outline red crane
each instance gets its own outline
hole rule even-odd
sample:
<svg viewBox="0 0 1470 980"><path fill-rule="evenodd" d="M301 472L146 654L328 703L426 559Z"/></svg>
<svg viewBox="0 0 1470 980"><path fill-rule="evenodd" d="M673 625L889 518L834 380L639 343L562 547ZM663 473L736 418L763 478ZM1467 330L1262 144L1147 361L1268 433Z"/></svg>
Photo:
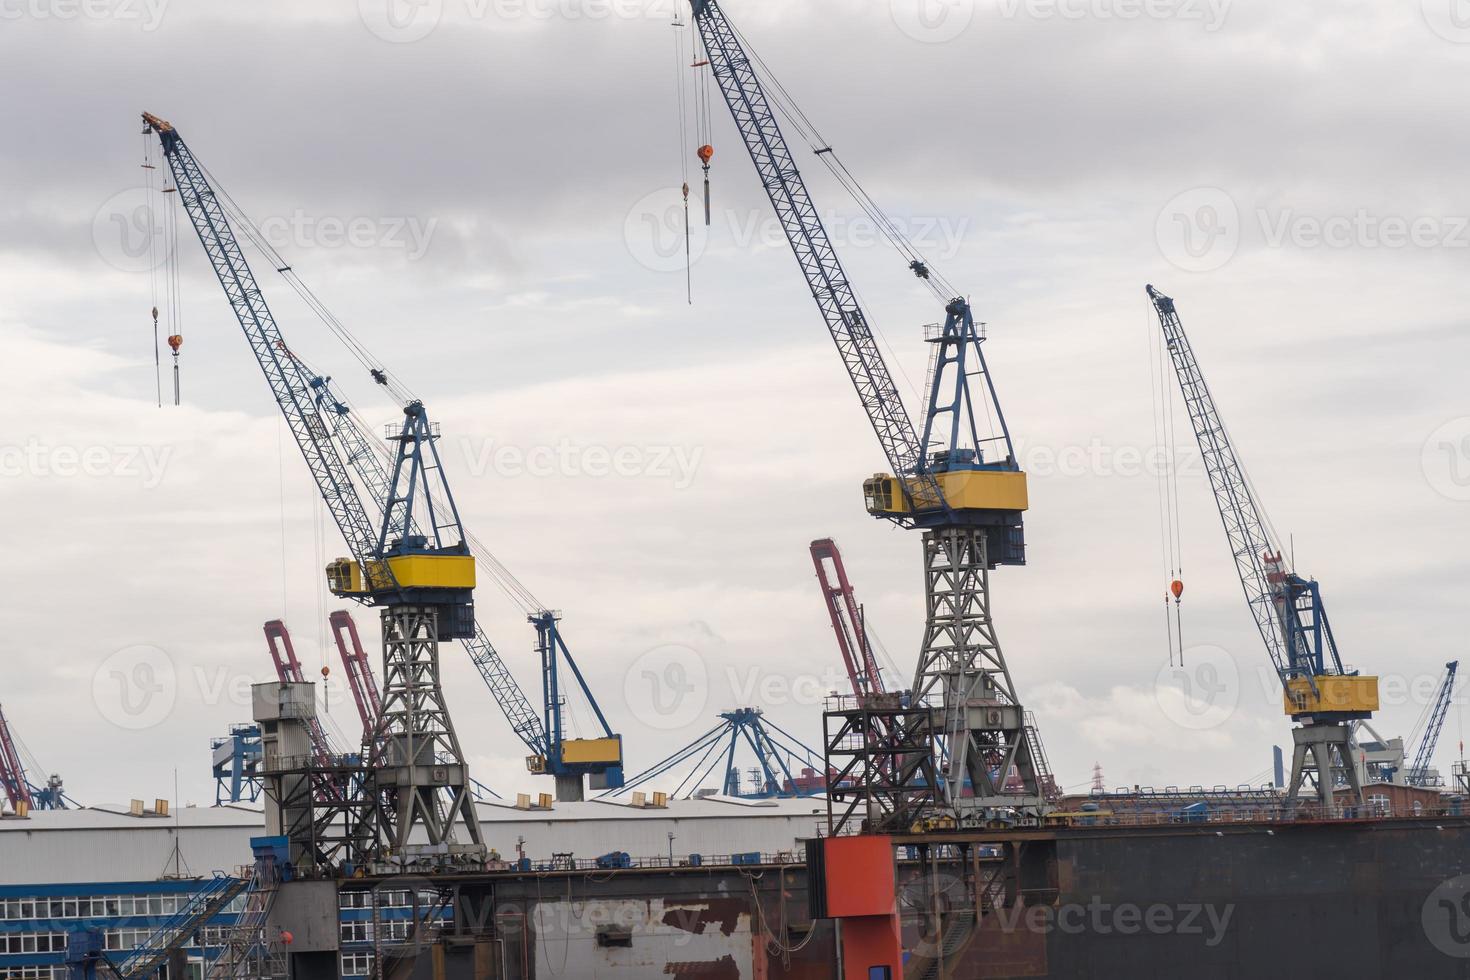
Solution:
<svg viewBox="0 0 1470 980"><path fill-rule="evenodd" d="M840 552L832 539L820 539L811 542L810 551L822 593L855 696L860 700L869 695L884 693L882 677L867 636L861 608L856 601Z"/></svg>
<svg viewBox="0 0 1470 980"><path fill-rule="evenodd" d="M282 620L272 620L264 623L264 632L280 683L305 683L305 677L300 663L295 653L289 632ZM329 767L333 758L341 755L331 743L318 718L308 720L308 727L316 763L324 768Z"/></svg>
<svg viewBox="0 0 1470 980"><path fill-rule="evenodd" d="M2 710L0 710L0 784L13 810L30 809L34 807L34 802L26 773Z"/></svg>
<svg viewBox="0 0 1470 980"><path fill-rule="evenodd" d="M329 623L361 721L365 738L375 731L381 708L380 692L354 623L346 609L330 613Z"/></svg>

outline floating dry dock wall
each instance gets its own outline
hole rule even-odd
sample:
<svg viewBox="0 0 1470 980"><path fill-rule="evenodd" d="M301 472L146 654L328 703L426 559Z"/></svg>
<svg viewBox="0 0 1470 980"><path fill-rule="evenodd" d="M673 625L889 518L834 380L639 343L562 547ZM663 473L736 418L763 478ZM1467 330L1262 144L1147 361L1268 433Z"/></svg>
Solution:
<svg viewBox="0 0 1470 980"><path fill-rule="evenodd" d="M898 838L908 977L1208 978L1291 977L1295 980L1470 977L1470 818L1448 817L1293 823L1217 823L940 834ZM379 944L386 977L450 978L677 977L763 980L840 977L833 924L808 917L806 866L797 864L504 872L418 880L416 886L441 894L455 914L439 935L398 952ZM338 904L372 903L334 893L404 888L400 879L303 883L326 891L296 915L336 917ZM297 952L297 980L336 976L339 949Z"/></svg>

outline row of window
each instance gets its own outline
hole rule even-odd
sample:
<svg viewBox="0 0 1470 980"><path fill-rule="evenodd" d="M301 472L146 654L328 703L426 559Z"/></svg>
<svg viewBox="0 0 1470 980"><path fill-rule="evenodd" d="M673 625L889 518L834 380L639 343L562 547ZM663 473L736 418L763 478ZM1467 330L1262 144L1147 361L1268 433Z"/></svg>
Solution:
<svg viewBox="0 0 1470 980"><path fill-rule="evenodd" d="M37 965L32 966L0 967L0 980L67 980L67 968L63 966Z"/></svg>
<svg viewBox="0 0 1470 980"><path fill-rule="evenodd" d="M378 892L380 909L412 908L414 904L414 893L409 890L384 890ZM373 892L369 890L339 891L339 909L367 909L372 907ZM438 904L440 899L438 893L425 891L418 894L418 905L428 907Z"/></svg>
<svg viewBox="0 0 1470 980"><path fill-rule="evenodd" d="M136 916L166 916L176 914L190 899L190 895L116 895L110 896L51 898L28 898L0 900L0 920L50 920L80 918L85 919ZM225 911L238 911L243 907L244 897L240 896Z"/></svg>
<svg viewBox="0 0 1470 980"><path fill-rule="evenodd" d="M340 972L342 977L367 977L373 972L374 954L370 952L343 952L340 958Z"/></svg>
<svg viewBox="0 0 1470 980"><path fill-rule="evenodd" d="M339 922L339 936L341 941L345 943L373 941L373 930L371 921L358 920ZM401 919L381 922L382 941L388 943L397 943L406 941L409 937L413 923L412 920Z"/></svg>
<svg viewBox="0 0 1470 980"><path fill-rule="evenodd" d="M65 952L67 948L67 933L14 933L0 934L0 953L15 954Z"/></svg>

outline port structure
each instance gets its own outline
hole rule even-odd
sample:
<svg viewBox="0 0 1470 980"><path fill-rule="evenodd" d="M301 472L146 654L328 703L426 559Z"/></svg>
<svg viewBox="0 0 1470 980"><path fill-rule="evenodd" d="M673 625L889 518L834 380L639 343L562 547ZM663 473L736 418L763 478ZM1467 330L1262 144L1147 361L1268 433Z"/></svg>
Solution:
<svg viewBox="0 0 1470 980"><path fill-rule="evenodd" d="M1347 785L1356 804L1363 802L1352 735L1354 722L1365 721L1379 708L1378 678L1344 668L1317 581L1296 574L1288 554L1276 540L1203 375L1173 300L1149 284L1145 289L1152 302L1202 456L1244 595L1283 691L1283 709L1293 722L1293 762L1283 802L1293 809L1308 778L1315 782L1319 804L1327 811L1334 809L1337 784Z"/></svg>
<svg viewBox="0 0 1470 980"><path fill-rule="evenodd" d="M603 793L599 798L615 799L662 779L671 779L684 773L668 796L675 799L695 797L718 772L719 793L727 796L760 799L814 796L827 790L827 781L817 768L823 764L820 754L764 715L758 707L744 707L721 713L719 723L644 771L629 777L623 786ZM749 786L743 777L739 763L747 748L755 763L750 769Z"/></svg>
<svg viewBox="0 0 1470 980"><path fill-rule="evenodd" d="M764 87L740 35L714 0L691 0L691 9L710 68L887 459L891 472L874 476L864 484L865 505L872 515L922 532L927 608L926 628L912 688L933 742L943 753L943 804L963 823L981 822L1001 807L1036 817L1047 807L1025 734L1025 714L995 634L989 599L989 573L995 566L1024 564L1023 512L1027 509L1026 474L1020 469L982 349L983 338L968 302L903 242L909 267L943 305L944 322L929 335L932 365L922 426L916 426L902 402L865 311L861 307L781 129L769 92L785 97L780 86ZM811 130L817 155L849 177L829 145ZM1011 772L1019 778L1019 792L1006 790ZM991 420L991 431L981 433L980 418ZM896 225L883 224L898 245ZM860 204L872 201L859 189ZM787 118L805 119L797 110Z"/></svg>
<svg viewBox="0 0 1470 980"><path fill-rule="evenodd" d="M424 536L424 528L400 525L393 516L403 502L391 500L394 462L335 388L330 377L312 370L286 344L230 224L231 217L316 313L361 358L367 353L307 287L194 156L170 122L144 112L145 131L158 135L177 191L285 419L358 568L359 581L351 583L351 568L342 569L350 586L342 591L365 594L377 585L367 575L374 548L399 548L381 562L412 578L426 567L401 550L401 542ZM472 620L455 619L443 638L459 638L515 733L530 750L526 765L531 772L556 777L562 798L583 799L582 775L597 789L621 785L623 766L621 737L611 731L585 682L579 687L605 728L597 739L570 739L557 735L568 692L560 685L544 689L541 711L532 705L484 630ZM542 623L554 615L480 543L469 537L465 548L522 609L538 630L538 646L543 658L557 658L580 680L580 674L559 628L554 643L545 644ZM414 402L381 366L368 368L374 382L391 391L407 409ZM560 671L543 663L543 676L559 684ZM431 488L422 489L438 508L446 502Z"/></svg>
<svg viewBox="0 0 1470 980"><path fill-rule="evenodd" d="M19 749L19 745L1 706L0 709L0 789L14 813L23 816L34 810L55 810L72 808L77 804L64 792L64 782L58 774L51 774L44 784L33 783Z"/></svg>
<svg viewBox="0 0 1470 980"><path fill-rule="evenodd" d="M1426 787L1441 783L1432 767L1432 762L1453 696L1455 681L1458 669L1458 661L1451 661L1445 665L1445 673L1440 684L1412 762L1407 769L1406 781L1409 786Z"/></svg>
<svg viewBox="0 0 1470 980"><path fill-rule="evenodd" d="M870 694L884 694L885 688L881 670L874 655L863 610L857 600L838 546L831 538L811 541L810 553L823 599L854 697L860 699Z"/></svg>
<svg viewBox="0 0 1470 980"><path fill-rule="evenodd" d="M330 591L381 609L384 650L384 698L377 728L364 742L370 753L364 779L365 807L360 799L342 799L343 816L355 823L349 839L356 847L347 857L358 864L426 849L442 854L484 854L479 823L471 811L467 772L443 699L439 678L438 643L476 636L472 599L476 568L437 453L437 432L420 400L408 401L393 440L398 446L380 493L366 501L323 417L326 381L314 385L286 345L227 218L223 200L172 124L144 113L145 132L157 133L176 191L311 472L319 492L351 551L351 557L333 561L326 570ZM302 763L310 794L324 781L340 783L354 771L347 759L335 767L311 756ZM470 840L469 852L449 850L461 821ZM285 781L267 781L279 804ZM422 827L425 840L409 840L415 827ZM375 521L368 508L380 504L380 515ZM267 770L274 760L267 746Z"/></svg>

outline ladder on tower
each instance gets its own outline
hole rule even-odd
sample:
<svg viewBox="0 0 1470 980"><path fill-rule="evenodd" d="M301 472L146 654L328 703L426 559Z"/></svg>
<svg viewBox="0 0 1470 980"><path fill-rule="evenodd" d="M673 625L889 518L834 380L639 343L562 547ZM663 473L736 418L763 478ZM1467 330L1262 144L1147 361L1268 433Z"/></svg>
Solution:
<svg viewBox="0 0 1470 980"><path fill-rule="evenodd" d="M1042 742L1034 713L1030 711L1025 711L1025 738L1039 785L1046 799L1050 802L1056 802L1061 795L1054 775L1051 770Z"/></svg>

